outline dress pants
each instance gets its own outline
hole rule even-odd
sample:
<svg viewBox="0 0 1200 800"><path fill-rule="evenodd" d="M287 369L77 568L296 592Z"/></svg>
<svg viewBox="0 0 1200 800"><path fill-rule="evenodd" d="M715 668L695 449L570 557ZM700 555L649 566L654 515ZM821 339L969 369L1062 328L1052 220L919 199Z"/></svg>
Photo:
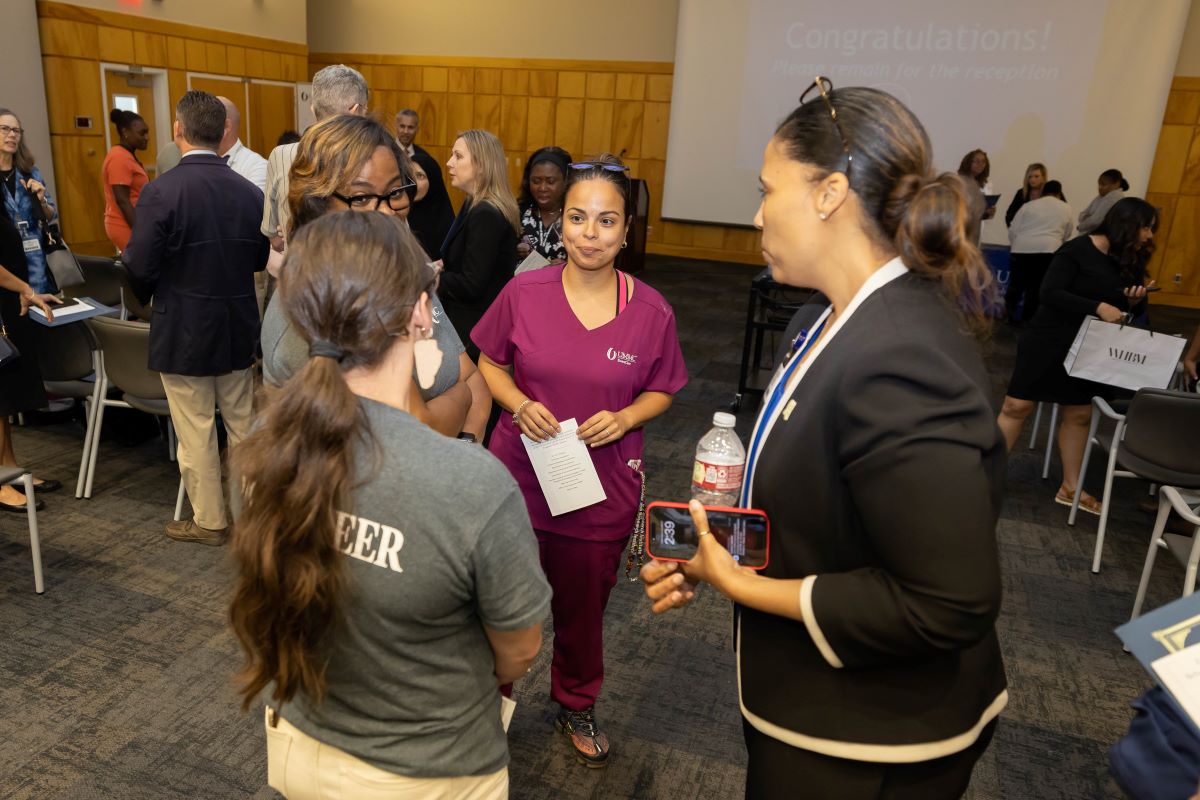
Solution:
<svg viewBox="0 0 1200 800"><path fill-rule="evenodd" d="M487 775L437 778L415 778L388 772L310 736L278 716L272 721L272 711L267 708L266 730L269 785L290 800L505 800L509 797L507 767Z"/></svg>
<svg viewBox="0 0 1200 800"><path fill-rule="evenodd" d="M215 418L216 410L220 409L228 436L228 444L232 448L249 434L252 416L253 386L252 369L245 369L218 376L187 376L163 373L162 377L178 442L177 456L180 469L193 510L195 524L207 529L218 530L228 526L224 495Z"/></svg>
<svg viewBox="0 0 1200 800"><path fill-rule="evenodd" d="M993 721L984 728L976 742L963 751L930 761L894 764L858 761L828 756L791 746L760 732L743 719L748 758L745 800L824 800L831 797L840 800L957 800L967 791L974 766L991 741L997 722Z"/></svg>
<svg viewBox="0 0 1200 800"><path fill-rule="evenodd" d="M552 608L554 635L551 671L551 698L568 710L581 711L595 704L604 678L603 647L603 616L628 540L591 541L538 530L537 535L541 565L553 591Z"/></svg>

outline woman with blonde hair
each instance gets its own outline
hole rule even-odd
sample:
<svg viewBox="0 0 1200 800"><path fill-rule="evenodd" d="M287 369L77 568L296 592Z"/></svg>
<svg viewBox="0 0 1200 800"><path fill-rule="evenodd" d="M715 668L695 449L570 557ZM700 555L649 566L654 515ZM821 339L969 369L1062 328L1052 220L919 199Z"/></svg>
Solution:
<svg viewBox="0 0 1200 800"><path fill-rule="evenodd" d="M468 195L440 249L443 269L440 286L441 297L460 337L464 341L472 358L478 360L479 350L470 340L470 332L512 276L515 268L517 239L521 230L517 204L508 182L507 165L502 143L495 135L483 130L469 130L462 133L455 142L447 165L452 185Z"/></svg>
<svg viewBox="0 0 1200 800"><path fill-rule="evenodd" d="M237 580L229 616L246 658L239 676L243 709L266 699L267 782L291 800L312 798L429 797L497 800L508 797L507 750L497 686L524 675L538 652L551 593L538 565L537 544L516 483L492 456L437 435L411 415L414 349L433 323L431 297L437 278L411 233L396 218L376 213L330 213L303 227L292 237L277 296L306 346L305 363L278 390L268 390L257 428L232 454L242 491L231 545Z"/></svg>

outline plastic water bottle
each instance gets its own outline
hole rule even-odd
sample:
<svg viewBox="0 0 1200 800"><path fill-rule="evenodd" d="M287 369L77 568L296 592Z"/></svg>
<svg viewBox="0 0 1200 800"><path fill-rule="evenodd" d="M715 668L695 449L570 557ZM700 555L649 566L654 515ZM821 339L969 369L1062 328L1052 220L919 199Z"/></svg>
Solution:
<svg viewBox="0 0 1200 800"><path fill-rule="evenodd" d="M736 507L739 500L746 458L745 449L734 431L736 419L731 413L717 412L713 418L713 427L699 440L695 458L692 483L692 497L707 506L723 506Z"/></svg>

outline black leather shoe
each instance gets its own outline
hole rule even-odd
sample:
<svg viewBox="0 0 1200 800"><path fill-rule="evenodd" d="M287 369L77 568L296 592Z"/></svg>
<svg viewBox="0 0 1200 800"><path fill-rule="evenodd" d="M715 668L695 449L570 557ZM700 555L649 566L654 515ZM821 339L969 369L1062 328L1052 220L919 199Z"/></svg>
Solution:
<svg viewBox="0 0 1200 800"><path fill-rule="evenodd" d="M57 491L61 489L63 485L59 480L44 480L40 483L34 484L35 493L48 493ZM12 487L23 494L25 490L24 484L16 484Z"/></svg>
<svg viewBox="0 0 1200 800"><path fill-rule="evenodd" d="M0 509L14 513L23 514L27 513L27 503L11 504L0 501ZM44 501L37 499L34 506L36 511L42 511L45 507Z"/></svg>

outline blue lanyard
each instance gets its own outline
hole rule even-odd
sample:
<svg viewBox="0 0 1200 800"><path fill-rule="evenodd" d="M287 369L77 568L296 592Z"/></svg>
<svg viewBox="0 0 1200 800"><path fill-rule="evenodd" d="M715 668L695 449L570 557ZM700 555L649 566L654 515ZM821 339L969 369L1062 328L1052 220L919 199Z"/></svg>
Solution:
<svg viewBox="0 0 1200 800"><path fill-rule="evenodd" d="M828 319L828 311L814 331L801 330L792 342L790 359L775 384L756 426L751 441L751 446L745 469L745 482L742 489L741 498L744 507L758 457L759 457L766 429L785 394L789 383L805 356L818 339Z"/></svg>

